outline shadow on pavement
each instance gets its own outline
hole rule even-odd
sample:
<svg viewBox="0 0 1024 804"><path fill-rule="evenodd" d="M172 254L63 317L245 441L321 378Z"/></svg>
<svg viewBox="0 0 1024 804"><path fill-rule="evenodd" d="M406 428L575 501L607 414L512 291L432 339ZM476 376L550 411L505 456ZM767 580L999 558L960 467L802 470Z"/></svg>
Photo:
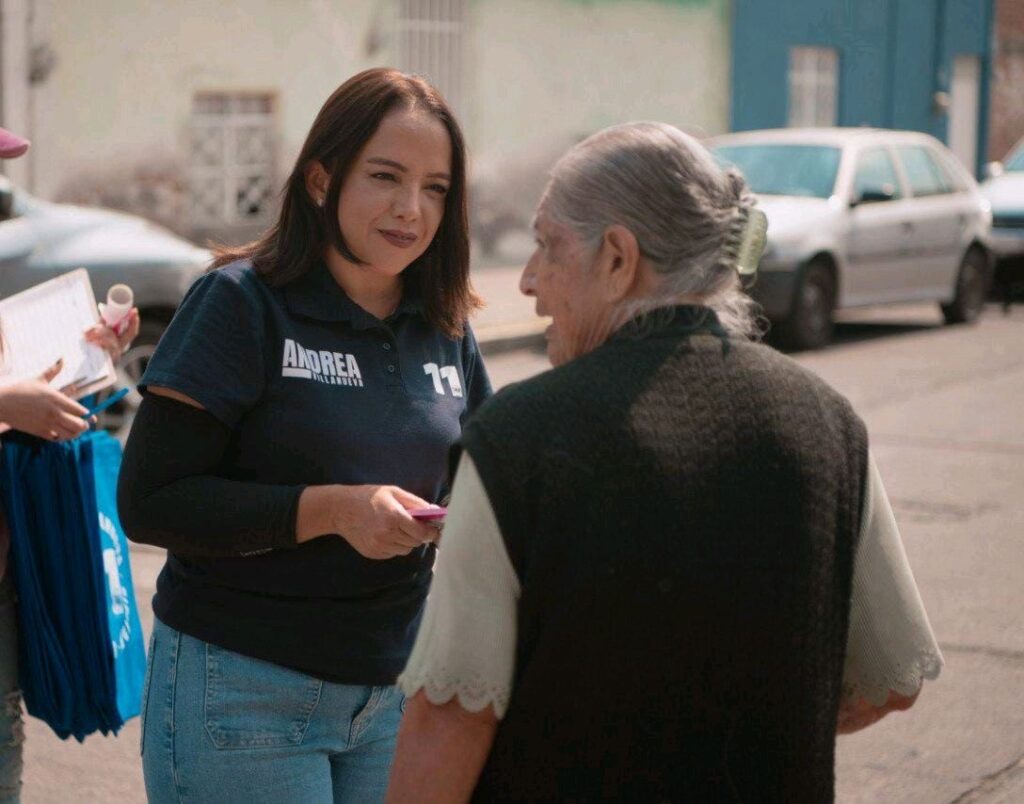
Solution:
<svg viewBox="0 0 1024 804"><path fill-rule="evenodd" d="M872 341L878 339L910 335L928 331L944 329L944 325L936 322L876 321L868 321L852 322L835 322L832 342L825 347L826 350L834 347ZM770 345L788 354L810 354L805 350L794 350L785 348L779 345L776 337L770 331L765 340Z"/></svg>
<svg viewBox="0 0 1024 804"><path fill-rule="evenodd" d="M944 328L942 324L934 323L904 322L874 322L837 322L834 331L833 344L838 345L868 341L876 339L906 335Z"/></svg>
<svg viewBox="0 0 1024 804"><path fill-rule="evenodd" d="M892 308L880 307L843 311L837 314L832 341L826 349L887 338L956 329L966 325L947 326L943 321L937 307L933 305L903 305ZM984 319L997 319L1013 315L1013 305L1004 305L989 301L982 314ZM770 331L765 340L775 348L781 348Z"/></svg>

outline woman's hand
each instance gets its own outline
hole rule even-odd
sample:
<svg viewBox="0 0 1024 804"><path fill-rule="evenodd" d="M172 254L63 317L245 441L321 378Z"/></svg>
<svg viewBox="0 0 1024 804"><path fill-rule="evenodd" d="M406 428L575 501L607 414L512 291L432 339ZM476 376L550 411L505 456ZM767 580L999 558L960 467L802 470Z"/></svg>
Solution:
<svg viewBox="0 0 1024 804"><path fill-rule="evenodd" d="M440 533L436 528L413 519L408 513L408 509L428 507L429 503L399 487L374 485L348 486L309 486L300 498L296 532L299 543L330 533L337 533L347 540L357 552L369 559L386 559L404 555L426 543L435 541Z"/></svg>
<svg viewBox="0 0 1024 804"><path fill-rule="evenodd" d="M894 691L890 691L888 700L880 706L876 706L862 698L841 701L837 723L837 734L841 735L853 733L863 729L877 722L891 712L907 710L915 703L920 693L919 691L910 696L902 695Z"/></svg>
<svg viewBox="0 0 1024 804"><path fill-rule="evenodd" d="M121 356L128 348L131 343L138 335L140 327L140 319L138 309L134 308L128 313L128 323L121 335L117 335L113 329L103 324L98 324L85 331L85 339L99 346L106 351L114 362L118 361Z"/></svg>
<svg viewBox="0 0 1024 804"><path fill-rule="evenodd" d="M87 413L87 409L48 383L61 371L63 361L59 360L36 380L23 381L0 389L0 420L15 429L49 440L57 441L69 440L79 435L88 428L90 422L82 417Z"/></svg>

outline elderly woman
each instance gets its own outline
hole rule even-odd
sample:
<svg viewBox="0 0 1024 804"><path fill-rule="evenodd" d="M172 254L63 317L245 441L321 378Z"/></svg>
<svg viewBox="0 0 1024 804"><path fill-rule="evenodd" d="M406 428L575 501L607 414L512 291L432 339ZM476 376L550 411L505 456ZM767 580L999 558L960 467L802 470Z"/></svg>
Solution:
<svg viewBox="0 0 1024 804"><path fill-rule="evenodd" d="M823 801L833 797L835 737L914 703L924 677L935 678L943 662L908 567L888 501L868 451L866 428L843 397L789 359L747 338L756 328L738 276L755 265L763 244L763 219L738 172L721 169L698 142L666 124L640 123L603 130L574 148L556 165L536 215L537 244L520 286L554 322L546 335L554 370L507 389L481 408L467 427L444 542L423 626L401 683L410 698L389 790L392 800L737 800Z"/></svg>

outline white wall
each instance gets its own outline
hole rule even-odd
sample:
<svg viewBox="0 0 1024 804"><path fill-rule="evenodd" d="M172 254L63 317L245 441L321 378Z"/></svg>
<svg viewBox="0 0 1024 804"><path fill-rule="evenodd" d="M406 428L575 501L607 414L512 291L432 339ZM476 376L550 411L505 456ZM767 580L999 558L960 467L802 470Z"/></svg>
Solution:
<svg viewBox="0 0 1024 804"><path fill-rule="evenodd" d="M49 80L33 89L35 192L52 198L72 179L125 166L173 161L186 166L192 98L197 91L276 91L279 132L278 179L286 174L319 107L338 84L362 68L394 62L392 27L395 0L88 0L0 0L3 4L34 5L36 36L51 45L59 60ZM508 165L528 167L553 156L573 140L608 124L638 119L662 119L692 131L719 132L728 126L729 0L467 0L468 20L461 115L475 168L482 174L509 175ZM532 184L521 195L534 198Z"/></svg>
<svg viewBox="0 0 1024 804"><path fill-rule="evenodd" d="M344 79L373 63L363 47L377 4L370 0L243 0L175 0L171 2L127 2L123 0L52 0L54 7L50 20L51 39L60 61L49 81L37 91L36 106L42 116L35 144L38 153L48 155L38 169L36 189L41 196L54 195L64 179L77 170L112 163L187 155L192 98L196 91L276 91L280 141L279 172L286 172L323 101Z"/></svg>
<svg viewBox="0 0 1024 804"><path fill-rule="evenodd" d="M28 0L0 0L0 74L2 85L2 106L0 110L0 125L26 137L34 137L30 123L29 87L28 80L28 33L30 21ZM24 158L2 163L3 172L20 185L27 185L31 178L30 162Z"/></svg>
<svg viewBox="0 0 1024 804"><path fill-rule="evenodd" d="M655 119L709 134L724 132L728 124L729 78L729 24L727 0L654 1L542 0L477 0L472 5L471 102L466 125L480 161L489 162L509 153L546 147L545 143L584 135L611 124L642 119Z"/></svg>

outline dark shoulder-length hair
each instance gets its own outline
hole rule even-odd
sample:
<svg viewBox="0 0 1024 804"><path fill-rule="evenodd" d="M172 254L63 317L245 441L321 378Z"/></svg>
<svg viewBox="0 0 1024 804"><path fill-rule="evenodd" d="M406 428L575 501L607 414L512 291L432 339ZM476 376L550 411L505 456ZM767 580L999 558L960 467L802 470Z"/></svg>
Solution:
<svg viewBox="0 0 1024 804"><path fill-rule="evenodd" d="M412 291L422 299L427 320L449 336L460 337L470 312L482 304L470 285L465 143L459 126L442 95L424 79L391 69L380 68L363 71L346 81L328 98L316 118L284 188L279 220L258 239L240 247L216 249L213 269L243 258L251 261L255 271L274 287L288 284L321 263L326 245L332 246L347 260L362 265L343 238L337 214L340 192L361 149L374 134L387 113L402 106L427 110L446 127L451 143L451 179L439 228L424 254L403 272L407 292ZM323 207L317 206L307 192L305 170L312 162L320 162L331 176Z"/></svg>

